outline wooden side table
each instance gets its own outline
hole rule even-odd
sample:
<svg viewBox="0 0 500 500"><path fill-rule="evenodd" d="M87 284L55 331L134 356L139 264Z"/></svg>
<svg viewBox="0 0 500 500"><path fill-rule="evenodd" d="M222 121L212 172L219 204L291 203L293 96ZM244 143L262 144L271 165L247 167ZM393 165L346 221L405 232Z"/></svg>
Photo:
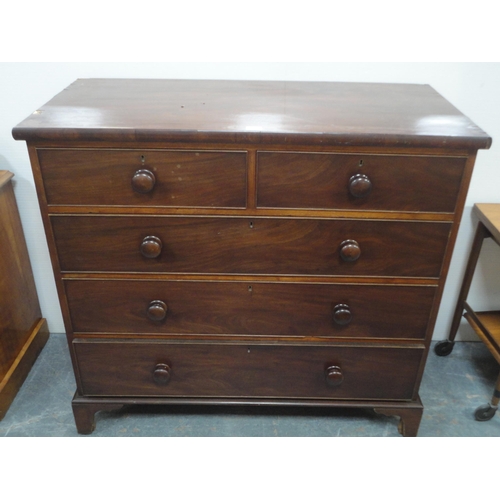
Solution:
<svg viewBox="0 0 500 500"><path fill-rule="evenodd" d="M475 204L473 212L478 217L478 223L456 307L448 339L435 345L435 353L440 356L445 356L451 353L461 318L463 314L478 336L488 348L496 360L500 363L500 311L494 311L476 312L466 301L484 239L491 237L500 247L500 204ZM478 407L475 413L476 420L483 421L491 419L497 410L500 400L500 375L498 376L491 403Z"/></svg>
<svg viewBox="0 0 500 500"><path fill-rule="evenodd" d="M46 322L42 317L22 227L11 181L13 174L4 170L0 170L0 420L3 418L43 347L48 339L49 333Z"/></svg>

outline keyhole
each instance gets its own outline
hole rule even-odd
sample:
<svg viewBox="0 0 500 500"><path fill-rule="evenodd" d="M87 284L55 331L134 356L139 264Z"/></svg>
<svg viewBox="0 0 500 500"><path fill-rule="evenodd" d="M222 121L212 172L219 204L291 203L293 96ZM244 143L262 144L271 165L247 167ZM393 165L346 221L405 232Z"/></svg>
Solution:
<svg viewBox="0 0 500 500"><path fill-rule="evenodd" d="M253 290L251 285L249 285L248 288L248 292L251 293L252 293Z"/></svg>
<svg viewBox="0 0 500 500"><path fill-rule="evenodd" d="M253 221L250 221L249 226L252 230L254 226L253 225Z"/></svg>
<svg viewBox="0 0 500 500"><path fill-rule="evenodd" d="M362 167L363 165L363 160L360 160L359 163L359 167Z"/></svg>

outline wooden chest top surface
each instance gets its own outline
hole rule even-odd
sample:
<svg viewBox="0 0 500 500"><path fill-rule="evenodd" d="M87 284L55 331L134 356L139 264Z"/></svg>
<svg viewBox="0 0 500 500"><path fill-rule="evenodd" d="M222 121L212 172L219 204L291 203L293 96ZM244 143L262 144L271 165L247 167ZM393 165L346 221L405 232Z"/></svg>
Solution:
<svg viewBox="0 0 500 500"><path fill-rule="evenodd" d="M78 79L13 129L14 138L25 140L87 140L154 141L161 140L219 142L230 143L244 142L257 143L344 145L351 146L364 145L394 147L445 147L478 149L491 147L491 138L428 85L363 83L185 80L127 79Z"/></svg>

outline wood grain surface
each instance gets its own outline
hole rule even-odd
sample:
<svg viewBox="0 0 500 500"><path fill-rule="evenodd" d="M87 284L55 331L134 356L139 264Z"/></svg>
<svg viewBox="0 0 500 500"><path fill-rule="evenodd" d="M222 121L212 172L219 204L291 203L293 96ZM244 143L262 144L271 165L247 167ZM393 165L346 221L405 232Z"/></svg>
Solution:
<svg viewBox="0 0 500 500"><path fill-rule="evenodd" d="M83 394L87 396L161 396L236 397L288 397L342 399L377 399L408 400L412 398L414 385L423 350L418 348L330 347L282 345L278 346L251 344L229 345L212 343L182 344L151 342L124 342L74 341L74 347L78 358ZM340 367L345 378L338 387L330 387L325 381L326 369L333 364ZM155 384L154 371L158 364L168 365L170 369L170 381L165 385Z"/></svg>
<svg viewBox="0 0 500 500"><path fill-rule="evenodd" d="M316 337L337 338L361 338L424 339L430 311L436 288L429 286L386 286L244 282L154 281L126 280L68 280L65 284L74 331L139 335L180 334L184 335L203 334L232 336L236 335ZM168 308L165 317L158 321L151 321L147 315L149 303L160 299ZM336 304L346 304L351 310L352 318L349 324L339 325L332 319Z"/></svg>
<svg viewBox="0 0 500 500"><path fill-rule="evenodd" d="M125 79L79 79L13 129L15 139L78 141L86 140L159 141L235 142L322 145L326 144L401 147L422 146L426 147L487 148L491 145L491 138L428 85L367 83L247 81Z"/></svg>
<svg viewBox="0 0 500 500"><path fill-rule="evenodd" d="M184 217L114 217L92 216L55 216L51 218L62 271L137 272L296 275L344 275L438 277L451 225L446 223L305 219ZM156 258L144 258L140 252L141 243L147 236L155 236L162 241L161 254ZM345 262L340 256L341 243L350 239L357 240L361 250L361 257L354 262Z"/></svg>

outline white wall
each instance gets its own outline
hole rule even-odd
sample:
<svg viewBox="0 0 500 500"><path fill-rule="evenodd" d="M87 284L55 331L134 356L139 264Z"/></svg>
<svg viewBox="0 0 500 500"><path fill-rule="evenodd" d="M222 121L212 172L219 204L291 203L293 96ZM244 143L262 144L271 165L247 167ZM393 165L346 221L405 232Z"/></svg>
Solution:
<svg viewBox="0 0 500 500"><path fill-rule="evenodd" d="M25 144L13 140L10 129L76 79L93 77L233 79L354 81L412 83L428 83L494 138L491 150L479 152L462 222L434 334L436 340L446 338L472 235L473 225L471 210L475 202L500 202L500 63L0 63L0 168L12 171L15 175L15 190L29 250L43 314L47 318L50 331L56 333L64 331L31 171ZM470 296L471 305L480 308L500 307L500 250L487 240L477 271ZM462 324L459 334L459 340L476 339L467 324Z"/></svg>

